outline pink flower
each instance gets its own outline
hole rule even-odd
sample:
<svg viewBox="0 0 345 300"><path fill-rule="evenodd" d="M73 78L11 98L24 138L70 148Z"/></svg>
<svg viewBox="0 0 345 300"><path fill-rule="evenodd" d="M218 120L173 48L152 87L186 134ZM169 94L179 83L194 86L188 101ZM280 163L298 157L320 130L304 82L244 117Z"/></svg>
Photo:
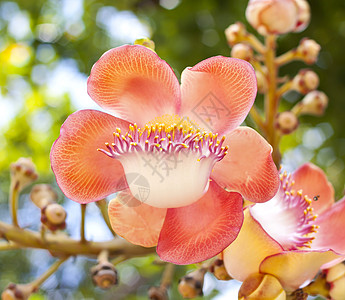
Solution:
<svg viewBox="0 0 345 300"><path fill-rule="evenodd" d="M157 246L157 252L162 259L179 264L187 264L207 259L219 253L235 239L243 222L242 197L257 202L265 202L275 194L279 185L278 174L271 157L271 146L255 131L247 127L239 127L251 108L256 94L255 72L246 61L218 56L204 60L192 68L188 68L182 73L181 86L170 66L152 51L142 46L126 46L113 49L104 54L93 67L88 82L88 92L94 101L120 118L95 110L82 110L71 115L62 126L60 136L52 147L51 162L58 184L67 197L82 204L99 200L118 191L117 198L110 202L109 214L114 230L130 242L148 247Z"/></svg>
<svg viewBox="0 0 345 300"><path fill-rule="evenodd" d="M281 174L281 186L276 196L268 202L254 205L245 209L243 226L236 240L224 252L225 265L230 275L243 282L251 273L265 273L277 277L286 291L293 291L314 277L321 267L331 266L344 258L339 254L345 254L345 198L334 204L334 190L321 169L310 163L306 163L293 173L291 177L285 173Z"/></svg>

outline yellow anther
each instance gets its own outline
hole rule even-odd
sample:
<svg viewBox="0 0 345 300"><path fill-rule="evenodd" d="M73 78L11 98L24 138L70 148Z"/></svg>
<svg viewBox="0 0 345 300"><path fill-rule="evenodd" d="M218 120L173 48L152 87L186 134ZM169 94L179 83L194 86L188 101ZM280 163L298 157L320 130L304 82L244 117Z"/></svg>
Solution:
<svg viewBox="0 0 345 300"><path fill-rule="evenodd" d="M121 129L120 128L116 128L116 130L120 135L121 133Z"/></svg>
<svg viewBox="0 0 345 300"><path fill-rule="evenodd" d="M298 196L302 196L303 192L302 190L298 190L297 193Z"/></svg>
<svg viewBox="0 0 345 300"><path fill-rule="evenodd" d="M109 143L107 142L106 141L105 146L109 146Z"/></svg>

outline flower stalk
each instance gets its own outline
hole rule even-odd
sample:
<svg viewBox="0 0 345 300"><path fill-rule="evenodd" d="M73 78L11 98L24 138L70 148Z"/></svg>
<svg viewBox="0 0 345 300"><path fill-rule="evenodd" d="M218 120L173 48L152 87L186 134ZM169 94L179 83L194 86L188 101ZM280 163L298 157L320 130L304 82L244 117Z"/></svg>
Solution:
<svg viewBox="0 0 345 300"><path fill-rule="evenodd" d="M81 204L81 219L80 236L80 242L82 243L86 243L85 232L85 220L86 208L86 204Z"/></svg>
<svg viewBox="0 0 345 300"><path fill-rule="evenodd" d="M107 203L105 199L103 199L101 200L96 202L97 207L98 207L105 222L107 226L115 238L117 236L113 229L112 230L111 224L109 218L108 212L108 208Z"/></svg>

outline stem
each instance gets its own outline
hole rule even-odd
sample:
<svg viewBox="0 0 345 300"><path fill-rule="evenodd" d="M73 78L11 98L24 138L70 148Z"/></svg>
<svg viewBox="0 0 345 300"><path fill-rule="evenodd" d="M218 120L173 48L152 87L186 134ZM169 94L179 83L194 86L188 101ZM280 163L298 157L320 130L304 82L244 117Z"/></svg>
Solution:
<svg viewBox="0 0 345 300"><path fill-rule="evenodd" d="M275 62L277 66L281 66L293 61L298 60L304 60L302 55L295 50L297 49L293 49L281 55L275 59Z"/></svg>
<svg viewBox="0 0 345 300"><path fill-rule="evenodd" d="M12 182L10 188L10 200L9 202L12 220L12 224L15 226L19 227L18 223L17 214L18 201L19 193L19 187L20 185L18 181L14 182Z"/></svg>
<svg viewBox="0 0 345 300"><path fill-rule="evenodd" d="M16 249L20 249L21 247L20 245L10 242L1 242L0 245L0 251L12 250Z"/></svg>
<svg viewBox="0 0 345 300"><path fill-rule="evenodd" d="M160 286L166 289L170 286L173 279L174 272L175 268L175 265L170 263L169 262L166 266L162 276L162 278Z"/></svg>
<svg viewBox="0 0 345 300"><path fill-rule="evenodd" d="M247 33L243 39L243 41L247 42L250 46L259 53L262 54L264 54L266 50L265 46L261 43L259 39L257 39L257 37L252 34L248 33L248 35Z"/></svg>
<svg viewBox="0 0 345 300"><path fill-rule="evenodd" d="M86 256L97 257L102 250L108 250L111 256L125 255L129 258L137 256L143 256L149 254L155 253L155 248L146 248L134 245L122 239L115 239L104 242L94 242L90 241L87 243L82 243L78 240L75 240L67 236L61 235L55 235L47 232L43 241L40 233L20 228L0 221L0 235L5 237L6 239L19 245L22 247L45 249L63 256L85 255Z"/></svg>
<svg viewBox="0 0 345 300"><path fill-rule="evenodd" d="M80 237L80 242L82 243L86 243L85 232L85 218L86 208L86 204L81 204L81 220Z"/></svg>
<svg viewBox="0 0 345 300"><path fill-rule="evenodd" d="M250 115L253 120L259 128L263 133L266 133L266 127L263 121L262 117L257 109L255 105L253 105L250 111Z"/></svg>
<svg viewBox="0 0 345 300"><path fill-rule="evenodd" d="M49 269L38 278L31 283L31 287L32 286L34 290L38 289L43 283L46 280L55 272L57 271L61 264L65 262L68 258L68 257L56 261L53 265L51 265Z"/></svg>
<svg viewBox="0 0 345 300"><path fill-rule="evenodd" d="M291 90L293 85L292 81L291 80L282 85L280 87L277 91L277 97L278 99L281 98L282 95L287 92Z"/></svg>
<svg viewBox="0 0 345 300"><path fill-rule="evenodd" d="M127 258L127 256L125 255L121 255L117 257L112 260L111 261L111 262L114 266L126 260Z"/></svg>
<svg viewBox="0 0 345 300"><path fill-rule="evenodd" d="M106 200L104 199L101 200L96 202L97 207L99 208L103 218L106 224L113 235L115 237L117 236L115 232L113 230L110 221L108 213L108 209Z"/></svg>

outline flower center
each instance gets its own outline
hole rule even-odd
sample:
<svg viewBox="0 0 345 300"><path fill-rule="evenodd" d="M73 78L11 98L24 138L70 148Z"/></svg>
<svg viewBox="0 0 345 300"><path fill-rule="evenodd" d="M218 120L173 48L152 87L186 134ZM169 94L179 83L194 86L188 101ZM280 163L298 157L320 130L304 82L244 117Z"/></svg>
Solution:
<svg viewBox="0 0 345 300"><path fill-rule="evenodd" d="M312 224L317 217L311 206L312 200L307 196L303 196L302 190L297 191L293 190L294 181L290 179L292 177L285 172L280 175L281 184L278 192L273 199L265 203L256 204L250 208L252 216L257 220L268 234L278 242L280 243L285 250L294 250L301 249L306 247L310 248L310 244L314 239L313 235L317 230L318 226Z"/></svg>
<svg viewBox="0 0 345 300"><path fill-rule="evenodd" d="M224 137L219 140L217 134L201 132L192 126L187 127L186 123L176 125L176 123L166 126L167 122L146 125L142 130L135 125L129 125L129 131L123 135L118 127L114 133L114 142L105 144L107 150L97 149L110 157L119 160L123 165L128 186L133 196L140 201L155 207L168 208L185 206L193 203L202 197L208 189L210 174L215 163L221 160L227 153L228 146L223 147Z"/></svg>

